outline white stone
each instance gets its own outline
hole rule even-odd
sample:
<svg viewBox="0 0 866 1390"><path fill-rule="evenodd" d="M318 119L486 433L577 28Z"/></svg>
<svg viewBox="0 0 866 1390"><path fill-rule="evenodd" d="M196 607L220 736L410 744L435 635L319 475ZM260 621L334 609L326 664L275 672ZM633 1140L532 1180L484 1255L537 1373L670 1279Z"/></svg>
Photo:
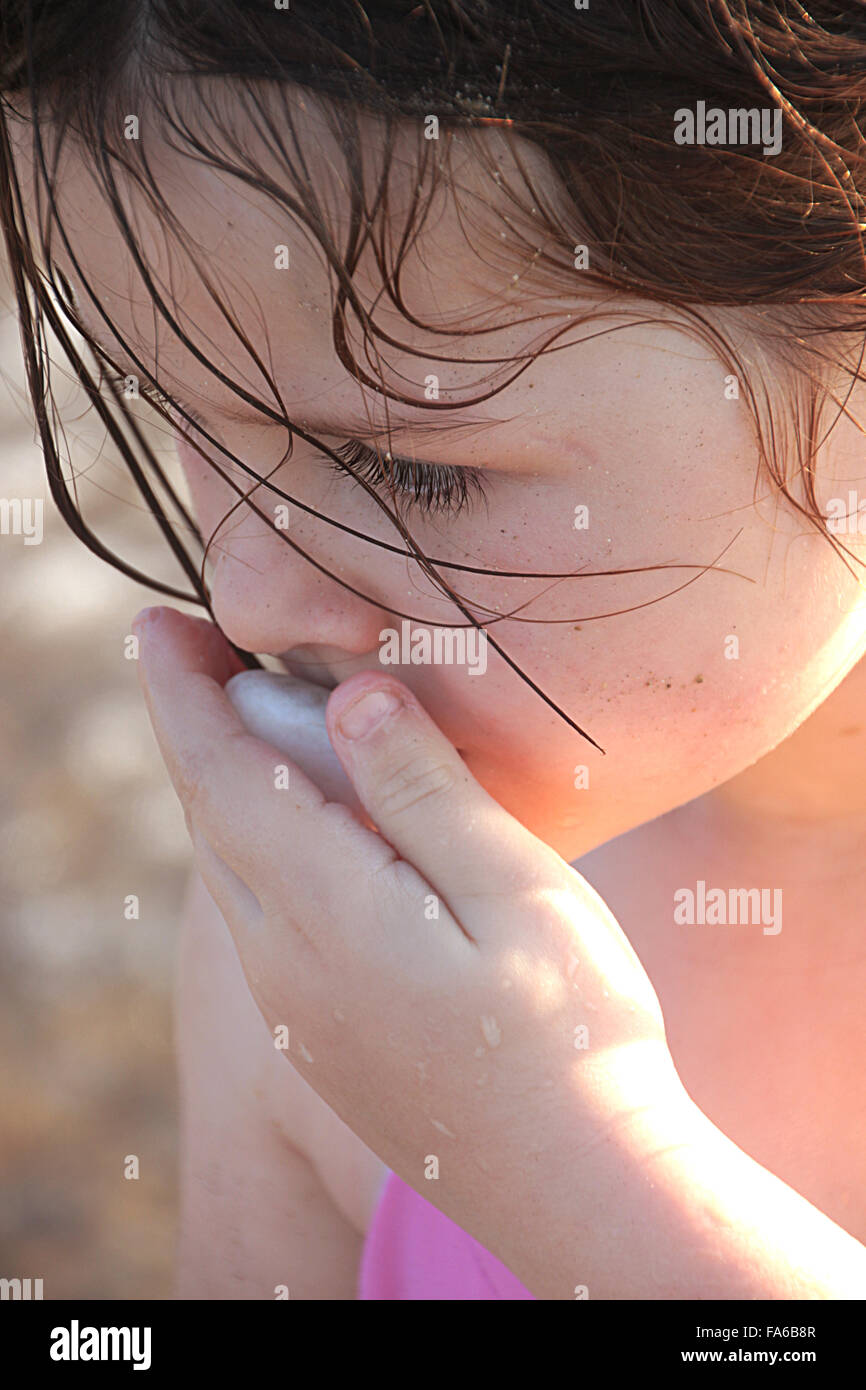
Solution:
<svg viewBox="0 0 866 1390"><path fill-rule="evenodd" d="M328 800L341 802L356 810L361 809L353 787L329 741L325 721L325 708L330 692L325 688L286 674L257 670L240 672L227 682L225 690L249 732L266 741L288 756L320 789Z"/></svg>

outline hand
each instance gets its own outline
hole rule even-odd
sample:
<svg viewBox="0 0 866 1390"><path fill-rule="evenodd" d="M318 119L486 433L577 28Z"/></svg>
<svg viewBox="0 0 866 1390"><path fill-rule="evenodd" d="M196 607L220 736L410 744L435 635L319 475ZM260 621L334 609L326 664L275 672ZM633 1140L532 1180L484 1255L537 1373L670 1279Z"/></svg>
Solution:
<svg viewBox="0 0 866 1390"><path fill-rule="evenodd" d="M659 1004L645 972L610 911L580 875L504 810L476 781L411 692L392 676L375 671L353 675L331 694L327 708L328 736L378 833L340 804L327 802L311 780L292 765L286 790L276 772L287 756L246 732L222 687L241 666L216 628L207 622L158 607L139 614L140 674L155 734L185 813L200 872L229 926L253 997L269 1028L289 1029L288 1060L360 1138L400 1176L521 1274L523 1252L540 1238L542 1207L553 1231L562 1208L574 1212L577 1183L586 1219L624 1148L639 1152L641 1133L654 1143L653 1115L683 1094L667 1049ZM378 714L381 722L358 733L366 717Z"/></svg>

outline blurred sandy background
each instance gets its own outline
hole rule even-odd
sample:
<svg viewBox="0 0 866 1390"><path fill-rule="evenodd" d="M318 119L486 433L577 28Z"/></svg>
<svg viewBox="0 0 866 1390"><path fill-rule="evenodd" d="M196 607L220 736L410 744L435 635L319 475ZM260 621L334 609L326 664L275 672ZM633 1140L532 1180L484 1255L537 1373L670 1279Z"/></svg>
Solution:
<svg viewBox="0 0 866 1390"><path fill-rule="evenodd" d="M172 1049L171 987L179 909L190 856L181 812L161 764L139 694L135 662L124 658L123 643L137 609L160 598L91 555L67 529L50 498L27 396L11 287L0 260L0 497L45 497L43 543L25 546L21 536L0 535L0 1186L0 1277L43 1278L45 1298L169 1298L176 1213L176 1096ZM90 522L124 554L183 584L138 511L123 470L100 454L105 433L73 389L64 389L62 416ZM139 895L140 920L124 919L124 898ZM139 1158L140 1179L124 1178L124 1159L132 1153Z"/></svg>

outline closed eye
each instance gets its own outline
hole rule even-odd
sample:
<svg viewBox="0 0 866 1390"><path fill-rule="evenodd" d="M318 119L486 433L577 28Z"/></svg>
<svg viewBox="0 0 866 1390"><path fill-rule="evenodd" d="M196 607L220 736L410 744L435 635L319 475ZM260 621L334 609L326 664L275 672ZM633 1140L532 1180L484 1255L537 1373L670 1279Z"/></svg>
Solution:
<svg viewBox="0 0 866 1390"><path fill-rule="evenodd" d="M487 497L486 482L481 469L439 465L408 459L388 453L382 454L360 441L353 439L334 449L334 453L345 463L350 474L388 492L391 497L401 492L413 507L426 514L445 513L455 515ZM347 469L321 453L318 457L332 469L345 476Z"/></svg>
<svg viewBox="0 0 866 1390"><path fill-rule="evenodd" d="M360 440L351 439L334 449L346 468L323 454L317 455L321 461L345 478L347 469L354 481L362 479L376 488L385 490L393 500L398 493L405 497L410 505L425 515L446 514L453 516L470 509L475 502L487 500L487 481L482 469L433 464L386 453L382 454ZM141 381L137 374L119 372L102 361L103 375L122 391L127 398L143 397L175 416L179 406L192 423L210 429L208 422L186 403L172 398L148 381Z"/></svg>

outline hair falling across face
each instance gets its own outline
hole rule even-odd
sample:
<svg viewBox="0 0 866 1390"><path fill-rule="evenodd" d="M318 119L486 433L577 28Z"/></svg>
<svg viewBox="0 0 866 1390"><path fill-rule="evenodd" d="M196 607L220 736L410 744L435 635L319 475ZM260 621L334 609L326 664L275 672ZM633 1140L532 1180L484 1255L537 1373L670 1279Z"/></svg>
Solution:
<svg viewBox="0 0 866 1390"><path fill-rule="evenodd" d="M379 664L386 634L427 628L484 633L489 657L477 681L459 661L408 662L397 670L495 799L569 859L729 779L781 741L830 693L866 648L860 535L829 534L824 518L833 499L863 487L864 156L851 115L863 99L866 33L827 24L820 34L767 5L749 29L723 5L655 5L657 29L634 23L631 3L556 14L544 4L498 5L495 33L455 18L485 8L365 6L369 32L352 4L297 5L288 13L253 3L153 4L138 24L136 5L44 4L2 3L0 208L19 301L28 371L53 494L67 521L98 556L144 578L88 528L52 416L45 331L52 331L151 510L176 573L159 591L200 601L243 653L276 656L327 685ZM781 148L680 144L674 135L695 92L708 107L781 110ZM176 436L185 485L178 491L134 425L127 398L130 380ZM785 71L770 66L780 31L789 34Z"/></svg>

